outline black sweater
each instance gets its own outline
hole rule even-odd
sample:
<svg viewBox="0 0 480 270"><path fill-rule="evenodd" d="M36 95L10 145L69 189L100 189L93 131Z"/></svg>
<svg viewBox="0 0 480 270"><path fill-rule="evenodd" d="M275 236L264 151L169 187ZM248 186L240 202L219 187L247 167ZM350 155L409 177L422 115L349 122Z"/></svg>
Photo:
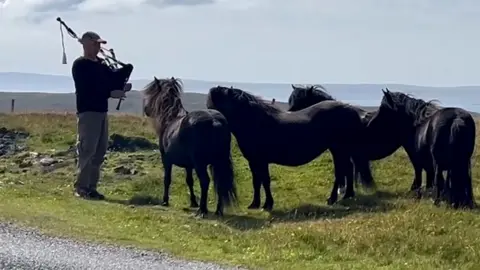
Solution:
<svg viewBox="0 0 480 270"><path fill-rule="evenodd" d="M77 113L80 113L88 111L99 112L108 112L108 100L110 97L110 92L114 90L123 90L125 80L130 74L134 66L128 65L119 69L113 70L109 67L100 59L97 62L83 57L79 57L72 63L72 74L75 86L76 100Z"/></svg>

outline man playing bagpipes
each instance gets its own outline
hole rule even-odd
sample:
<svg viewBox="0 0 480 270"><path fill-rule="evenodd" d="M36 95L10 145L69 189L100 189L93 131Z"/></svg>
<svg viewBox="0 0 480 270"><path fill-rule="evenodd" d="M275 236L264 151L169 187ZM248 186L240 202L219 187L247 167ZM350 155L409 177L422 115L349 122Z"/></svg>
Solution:
<svg viewBox="0 0 480 270"><path fill-rule="evenodd" d="M125 92L131 90L131 83L124 83L130 75L133 69L132 65L128 64L118 69L112 68L102 59L97 56L101 48L101 44L106 44L105 40L101 39L99 35L93 32L85 32L79 40L83 47L84 53L73 62L71 70L75 86L77 115L77 148L78 160L77 165L78 169L75 185L74 183L75 195L82 198L103 200L105 196L97 191L97 185L99 181L100 173L100 168L104 160L108 145L108 98L120 99L125 97Z"/></svg>

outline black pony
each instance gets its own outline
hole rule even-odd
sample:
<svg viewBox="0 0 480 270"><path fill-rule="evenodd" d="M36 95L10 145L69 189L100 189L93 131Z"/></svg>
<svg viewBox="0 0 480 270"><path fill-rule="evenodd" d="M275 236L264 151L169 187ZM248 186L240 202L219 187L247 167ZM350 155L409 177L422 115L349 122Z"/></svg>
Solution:
<svg viewBox="0 0 480 270"><path fill-rule="evenodd" d="M292 84L291 86L293 90L289 97L288 102L289 106L288 111L298 111L313 105L317 103L322 102L328 100L337 100L331 96L322 85L296 86ZM373 116L375 112L363 110L362 108L355 107L366 125Z"/></svg>
<svg viewBox="0 0 480 270"><path fill-rule="evenodd" d="M163 206L169 206L169 189L171 182L172 165L176 165L186 169L186 180L190 193L191 207L198 207L193 188L193 168L200 181L201 191L200 206L197 213L203 217L208 214L207 203L207 198L210 180L207 170L208 165L211 165L214 183L218 198L216 215L223 216L223 204L228 206L237 199L231 155L231 134L225 117L216 110L200 110L188 112L184 109L181 100L182 88L181 81L172 77L171 79L155 79L145 87L146 104L144 110L147 116L153 118L155 129L159 138L160 153L164 169L164 185Z"/></svg>
<svg viewBox="0 0 480 270"><path fill-rule="evenodd" d="M392 142L396 142L398 147L403 146L412 162L415 172L415 178L411 190L419 190L422 184L422 171L425 170L427 174L427 189L436 186L435 204L439 203L444 187L450 203L454 208L463 207L474 207L475 203L473 195L471 172L471 158L473 154L475 145L476 125L470 113L460 108L451 107L439 108L433 103L414 98L399 92L391 92L387 89L382 91L384 95L379 109L368 124L368 131L381 133ZM447 171L447 185L445 186L443 171Z"/></svg>
<svg viewBox="0 0 480 270"><path fill-rule="evenodd" d="M286 112L238 88L218 86L210 89L207 99L207 108L219 110L227 118L231 131L235 136L242 154L248 161L252 173L254 193L253 200L249 207L251 209L260 207L260 189L263 184L266 197L263 209L272 210L274 202L270 187L269 163L290 166L297 166L305 164L311 161L328 149L332 152L335 169L335 178L340 180L340 176L349 175L347 189L343 198L354 197L353 182L353 171L348 172L351 168L351 157L356 163L360 171L362 183L369 187L374 187L374 182L370 170L368 161L357 155L358 144L362 142L362 135L364 131L364 126L361 119L355 109L348 105L335 101L326 101L299 112ZM337 201L338 181L335 181L328 203L332 204Z"/></svg>
<svg viewBox="0 0 480 270"><path fill-rule="evenodd" d="M292 112L301 110L311 106L317 103L322 102L328 100L337 100L331 96L322 85L311 85L307 86L303 85L298 85L296 86L292 84L291 86L293 90L289 97L288 102L288 111L292 111ZM383 158L392 153L389 152L383 153L374 153L371 146L368 141L373 141L377 138L365 138L366 140L362 146L365 150L366 157L370 160L375 160ZM374 112L369 112L357 107L355 107L361 118L365 126L367 126L368 122L374 114ZM340 181L339 186L339 193L342 193L345 189L346 181ZM358 171L354 170L355 178L354 176L355 184L358 177Z"/></svg>

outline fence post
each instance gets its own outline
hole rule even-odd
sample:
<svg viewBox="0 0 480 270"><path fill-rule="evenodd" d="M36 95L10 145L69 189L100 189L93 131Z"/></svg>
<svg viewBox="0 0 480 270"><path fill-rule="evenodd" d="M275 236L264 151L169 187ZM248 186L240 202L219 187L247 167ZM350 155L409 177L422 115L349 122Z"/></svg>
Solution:
<svg viewBox="0 0 480 270"><path fill-rule="evenodd" d="M11 99L11 113L14 113L15 109L15 99Z"/></svg>
<svg viewBox="0 0 480 270"><path fill-rule="evenodd" d="M145 113L144 108L145 108L145 104L146 100L145 102L145 97L142 97L142 101L141 114L144 118L145 117Z"/></svg>
<svg viewBox="0 0 480 270"><path fill-rule="evenodd" d="M271 102L272 105L274 105L276 100L275 99L274 97Z"/></svg>

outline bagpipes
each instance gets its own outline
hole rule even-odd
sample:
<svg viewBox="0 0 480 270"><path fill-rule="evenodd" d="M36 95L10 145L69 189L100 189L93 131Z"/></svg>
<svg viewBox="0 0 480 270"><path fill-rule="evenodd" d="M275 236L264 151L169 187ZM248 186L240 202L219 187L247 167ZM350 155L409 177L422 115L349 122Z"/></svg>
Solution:
<svg viewBox="0 0 480 270"><path fill-rule="evenodd" d="M121 67L131 67L127 71L127 75L123 84L123 87L127 83L131 74L133 70L133 66L130 64L126 64L122 62L117 59L114 51L112 48L108 49L101 47L100 52L104 58L100 58L112 69L117 69ZM67 60L65 48L63 31L62 26L66 29L67 33L73 38L79 41L81 40L74 31L58 16L56 20L60 23L60 28L62 43L63 55L62 60L62 64L67 64ZM124 98L120 98L116 107L116 110L119 110L122 102Z"/></svg>

